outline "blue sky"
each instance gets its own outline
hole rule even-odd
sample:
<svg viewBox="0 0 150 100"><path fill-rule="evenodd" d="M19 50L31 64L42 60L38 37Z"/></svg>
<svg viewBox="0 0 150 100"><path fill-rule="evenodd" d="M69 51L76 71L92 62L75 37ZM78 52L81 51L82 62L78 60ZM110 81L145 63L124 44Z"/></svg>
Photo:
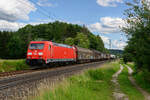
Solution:
<svg viewBox="0 0 150 100"><path fill-rule="evenodd" d="M110 48L117 49L123 49L123 48L126 44L126 40L127 40L122 32L120 32L119 26L124 26L125 24L123 20L122 19L126 17L123 15L124 11L127 7L124 2L126 0L5 0L0 3L0 30L17 30L17 29L22 27L29 23L35 25L42 23L47 23L53 21L58 20L66 22L71 23L82 25L86 25L93 34L100 35L105 43L105 47L109 48L108 44L110 39L112 42L112 47Z"/></svg>
<svg viewBox="0 0 150 100"><path fill-rule="evenodd" d="M48 16L48 14L47 13L50 12L50 17L54 18L53 14L54 15L56 16L59 17L54 19L59 19L66 20L71 22L72 21L77 22L75 21L80 21L86 24L90 24L99 21L100 17L110 16L113 17L121 17L123 16L123 12L126 7L123 3L119 3L118 6L119 7L103 7L97 4L96 1L97 0L46 0L49 1L47 2L52 4L52 6L44 7L43 5L42 8L42 13L44 8L45 11ZM45 17L45 19L46 19L45 15L41 14L41 7L37 6L37 8L40 8L35 12L30 14L31 21L37 19L37 18L41 19L41 17ZM33 1L37 2L40 0L35 0Z"/></svg>

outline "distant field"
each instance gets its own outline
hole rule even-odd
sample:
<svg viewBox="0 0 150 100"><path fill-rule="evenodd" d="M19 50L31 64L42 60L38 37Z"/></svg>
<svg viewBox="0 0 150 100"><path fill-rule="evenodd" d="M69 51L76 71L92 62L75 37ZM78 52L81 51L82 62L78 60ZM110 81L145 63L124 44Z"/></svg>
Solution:
<svg viewBox="0 0 150 100"><path fill-rule="evenodd" d="M25 59L0 59L0 62L8 61L9 62L17 62L23 60Z"/></svg>
<svg viewBox="0 0 150 100"><path fill-rule="evenodd" d="M29 68L28 64L27 66L24 59L10 60L12 59L7 60L3 59L0 59L0 72L6 72L19 70L23 70Z"/></svg>

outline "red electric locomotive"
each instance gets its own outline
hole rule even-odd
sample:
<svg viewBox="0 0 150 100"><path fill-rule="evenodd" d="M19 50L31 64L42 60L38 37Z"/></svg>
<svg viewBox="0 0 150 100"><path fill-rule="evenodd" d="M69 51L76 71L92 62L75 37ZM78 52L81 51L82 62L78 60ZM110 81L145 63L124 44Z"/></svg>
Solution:
<svg viewBox="0 0 150 100"><path fill-rule="evenodd" d="M31 41L28 48L26 62L28 63L26 64L33 65L46 64L50 63L63 62L75 62L77 57L76 50L76 48L75 47L62 44L55 43L50 41Z"/></svg>

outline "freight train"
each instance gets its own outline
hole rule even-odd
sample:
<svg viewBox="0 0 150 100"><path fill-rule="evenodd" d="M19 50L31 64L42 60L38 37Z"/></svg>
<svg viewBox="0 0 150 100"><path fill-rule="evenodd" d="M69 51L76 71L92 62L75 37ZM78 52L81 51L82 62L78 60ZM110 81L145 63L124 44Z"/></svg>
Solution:
<svg viewBox="0 0 150 100"><path fill-rule="evenodd" d="M31 41L28 47L26 61L26 63L32 66L39 65L56 64L66 64L81 63L92 62L96 61L112 59L115 56L112 56L109 54L98 52L100 51L92 50L88 49L79 47L77 46L71 46L63 44L56 43L49 41Z"/></svg>

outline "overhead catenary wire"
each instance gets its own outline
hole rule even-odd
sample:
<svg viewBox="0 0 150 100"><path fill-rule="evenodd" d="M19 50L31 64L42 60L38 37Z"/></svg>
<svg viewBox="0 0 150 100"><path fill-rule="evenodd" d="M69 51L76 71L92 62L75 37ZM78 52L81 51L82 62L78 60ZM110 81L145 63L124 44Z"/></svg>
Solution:
<svg viewBox="0 0 150 100"><path fill-rule="evenodd" d="M59 17L58 19L58 15L57 17L53 12L52 14L49 10L48 12L47 9L45 9L37 4L34 0L30 0L31 2L40 8L40 10L44 11L45 12L49 15L49 19L51 16L52 19L57 19L55 20L60 19ZM53 17L54 17L55 18L53 18Z"/></svg>
<svg viewBox="0 0 150 100"><path fill-rule="evenodd" d="M40 10L45 13L48 18L50 18L50 14L52 13L47 12L45 9L38 5L37 4L35 1L31 0L30 0L32 3L40 8L39 10Z"/></svg>
<svg viewBox="0 0 150 100"><path fill-rule="evenodd" d="M16 0L19 2L26 5L27 6L33 9L33 6L32 6L28 4L22 0ZM46 17L48 17L49 19L50 16L42 11L40 10L38 10L38 12Z"/></svg>
<svg viewBox="0 0 150 100"><path fill-rule="evenodd" d="M36 1L30 0L30 2L32 2L35 6L38 6L40 8L37 10L39 14L40 13L42 15L48 18L48 19L52 19L53 20L58 18L56 18L56 15L52 14L51 12L47 12L47 10L42 7L38 5L37 5L37 3L35 2ZM33 9L33 6L32 6L22 0L17 0L19 2L26 5L27 6ZM53 17L52 16L53 15ZM54 17L54 18L53 18Z"/></svg>

